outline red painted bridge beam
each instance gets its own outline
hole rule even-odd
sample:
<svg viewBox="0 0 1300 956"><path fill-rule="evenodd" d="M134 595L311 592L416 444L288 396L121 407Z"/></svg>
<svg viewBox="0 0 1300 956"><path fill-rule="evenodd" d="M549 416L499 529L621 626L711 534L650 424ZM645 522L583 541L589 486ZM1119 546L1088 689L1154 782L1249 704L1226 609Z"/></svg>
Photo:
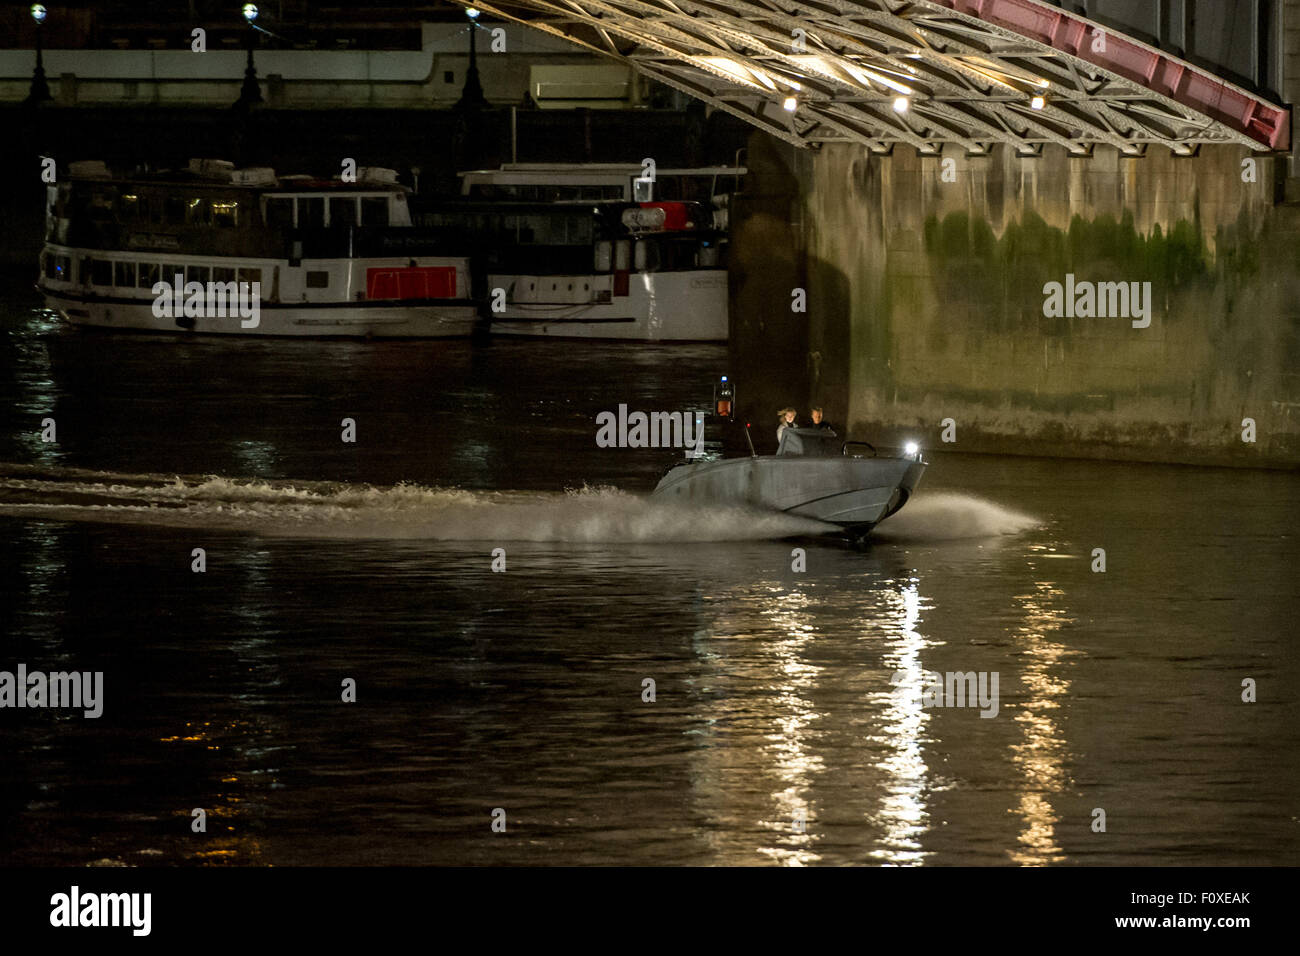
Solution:
<svg viewBox="0 0 1300 956"><path fill-rule="evenodd" d="M1290 150L1290 111L1254 95L1204 70L1110 29L1095 24L1075 14L1031 0L929 0L934 4L1003 28L1139 84L1214 119L1273 151ZM1105 52L1093 50L1093 41L1097 30L1105 31Z"/></svg>

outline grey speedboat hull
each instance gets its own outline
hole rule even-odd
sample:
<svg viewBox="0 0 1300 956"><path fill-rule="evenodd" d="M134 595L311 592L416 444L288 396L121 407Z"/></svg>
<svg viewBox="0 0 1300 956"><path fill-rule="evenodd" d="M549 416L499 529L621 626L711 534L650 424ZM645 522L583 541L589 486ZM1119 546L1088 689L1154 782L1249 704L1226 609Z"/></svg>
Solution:
<svg viewBox="0 0 1300 956"><path fill-rule="evenodd" d="M778 455L689 463L676 466L661 479L652 496L701 504L717 503L775 510L833 524L857 538L903 506L907 501L926 467L922 461L913 458L817 457Z"/></svg>

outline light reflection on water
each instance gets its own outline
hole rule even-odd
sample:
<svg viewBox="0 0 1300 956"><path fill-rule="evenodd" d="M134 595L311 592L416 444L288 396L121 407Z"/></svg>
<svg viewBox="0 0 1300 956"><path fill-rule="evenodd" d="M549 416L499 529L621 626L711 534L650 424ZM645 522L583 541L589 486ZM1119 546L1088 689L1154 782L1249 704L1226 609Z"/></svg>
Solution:
<svg viewBox="0 0 1300 956"><path fill-rule="evenodd" d="M790 865L805 865L819 860L807 831L814 780L825 768L822 758L808 750L815 733L813 723L822 719L805 693L817 683L822 668L806 661L803 656L804 647L816 639L816 630L805 614L811 601L804 592L775 588L763 613L776 633L771 652L775 659L769 689L774 691L773 700L776 705L763 752L770 763L773 776L773 820L763 822L775 832L787 831L789 846L763 848L773 860Z"/></svg>
<svg viewBox="0 0 1300 956"><path fill-rule="evenodd" d="M1051 797L1071 785L1065 764L1071 749L1057 716L1071 683L1062 676L1060 663L1072 653L1066 646L1050 639L1069 619L1057 604L1065 598L1065 592L1048 582L1035 582L1035 592L1017 597L1024 618L1013 634L1015 642L1023 649L1025 662L1020 677L1024 698L1013 717L1024 738L1011 746L1014 765L1024 775L1017 810L1023 826L1017 840L1019 847L1008 851L1013 861L1024 866L1063 862L1065 857L1055 838L1055 829L1061 820L1050 804Z"/></svg>
<svg viewBox="0 0 1300 956"><path fill-rule="evenodd" d="M257 865L272 862L262 858L263 845L248 829L249 816L257 813L252 793L257 787L248 780L251 776L267 774L267 770L246 770L241 767L251 760L260 763L265 754L254 753L253 740L269 735L266 728L257 726L261 721L230 720L215 728L212 721L188 722L174 734L157 739L161 744L203 751L211 760L213 767L225 767L210 798L201 807L176 809L172 815L176 830L196 835L185 858L197 864L234 863ZM145 847L144 859L134 862L147 862L150 857L163 855L162 851Z"/></svg>
<svg viewBox="0 0 1300 956"><path fill-rule="evenodd" d="M894 653L887 659L894 672L890 680L897 678L894 694L888 699L884 716L885 741L891 755L878 766L887 773L879 816L885 828L880 847L871 854L888 863L913 865L924 861L921 839L928 821L925 802L927 771L922 745L928 716L922 708L921 688L924 681L921 653L927 643L916 629L920 619L920 599L917 586L913 581L899 595L901 621L894 642Z"/></svg>

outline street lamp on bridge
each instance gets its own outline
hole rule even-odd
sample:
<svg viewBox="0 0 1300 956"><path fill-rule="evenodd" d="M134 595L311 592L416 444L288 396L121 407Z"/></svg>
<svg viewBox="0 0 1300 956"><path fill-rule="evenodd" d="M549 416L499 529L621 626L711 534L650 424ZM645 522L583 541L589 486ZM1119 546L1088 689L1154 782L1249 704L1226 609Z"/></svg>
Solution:
<svg viewBox="0 0 1300 956"><path fill-rule="evenodd" d="M42 56L43 50L43 36L42 27L47 15L47 8L40 4L35 4L30 7L30 13L36 24L36 63L31 82L29 94L24 105L37 106L52 99L45 75Z"/></svg>
<svg viewBox="0 0 1300 956"><path fill-rule="evenodd" d="M456 105L457 109L480 109L488 106L479 78L476 59L476 44L477 20L481 12L472 6L465 10L469 23L469 65L461 98Z"/></svg>
<svg viewBox="0 0 1300 956"><path fill-rule="evenodd" d="M256 5L247 2L242 8L242 14L249 28L247 36L247 62L244 79L239 98L235 104L236 108L247 109L261 104L263 100L258 82L254 61L254 48L256 44L256 28L254 24L259 12Z"/></svg>

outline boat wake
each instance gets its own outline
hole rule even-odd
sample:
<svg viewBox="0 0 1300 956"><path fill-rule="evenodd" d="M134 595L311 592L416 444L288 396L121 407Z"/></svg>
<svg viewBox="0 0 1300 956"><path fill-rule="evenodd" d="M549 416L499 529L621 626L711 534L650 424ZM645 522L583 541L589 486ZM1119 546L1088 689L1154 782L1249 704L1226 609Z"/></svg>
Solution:
<svg viewBox="0 0 1300 956"><path fill-rule="evenodd" d="M995 503L971 495L949 492L939 492L931 494L921 494L872 532L872 537L881 542L916 543L992 537L1016 534L1041 526L1041 519L1005 508Z"/></svg>
<svg viewBox="0 0 1300 956"><path fill-rule="evenodd" d="M609 487L589 487L563 492L473 491L404 484L384 488L352 484L126 474L0 464L0 514L59 520L249 532L265 536L335 539L400 539L444 541L623 543L765 540L836 532L835 526L793 516L731 508L709 508L657 501Z"/></svg>

